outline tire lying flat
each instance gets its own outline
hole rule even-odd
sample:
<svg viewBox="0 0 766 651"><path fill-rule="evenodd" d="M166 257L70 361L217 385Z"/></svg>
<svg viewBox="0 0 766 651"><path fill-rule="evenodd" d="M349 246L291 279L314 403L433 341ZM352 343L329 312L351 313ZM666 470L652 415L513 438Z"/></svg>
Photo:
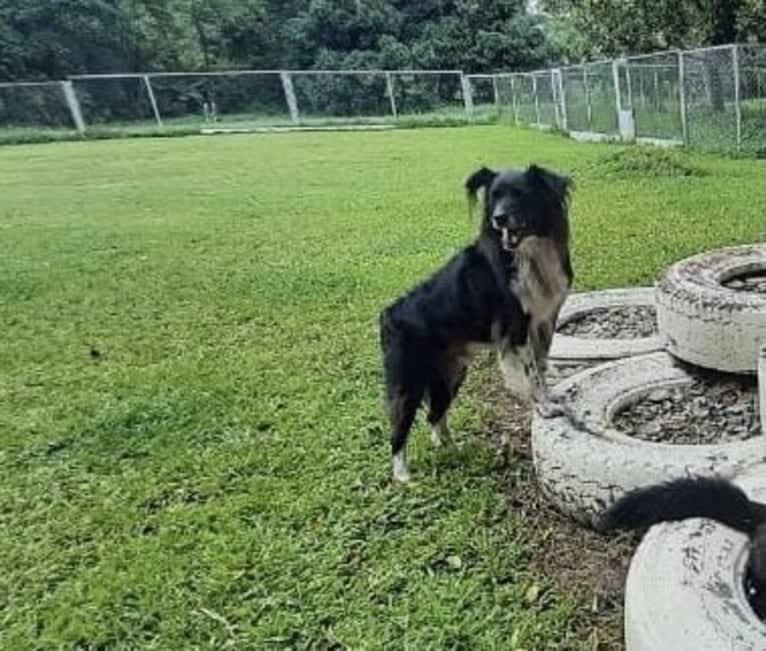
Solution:
<svg viewBox="0 0 766 651"><path fill-rule="evenodd" d="M532 420L532 449L537 478L541 489L557 507L582 522L588 523L605 508L628 490L691 474L733 477L762 460L766 451L766 443L762 435L741 441L702 445L657 443L631 437L616 430L612 424L613 415L638 395L657 389L692 382L691 377L666 353L661 352L614 361L577 373L554 387L553 392L589 431L584 430L565 417L544 419L535 414Z"/></svg>
<svg viewBox="0 0 766 651"><path fill-rule="evenodd" d="M573 336L556 333L553 339L550 356L553 361L590 361L609 360L658 351L663 348L663 340L659 335L635 338L602 338ZM639 288L617 289L570 294L562 308L557 323L558 328L596 309L632 306L655 306L655 290L649 286Z"/></svg>

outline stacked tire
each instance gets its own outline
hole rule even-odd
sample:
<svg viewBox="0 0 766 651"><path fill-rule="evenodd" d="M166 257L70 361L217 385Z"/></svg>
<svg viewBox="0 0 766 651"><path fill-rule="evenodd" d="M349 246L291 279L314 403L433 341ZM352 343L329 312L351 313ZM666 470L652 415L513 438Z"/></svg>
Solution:
<svg viewBox="0 0 766 651"><path fill-rule="evenodd" d="M535 415L532 425L533 456L540 487L559 508L588 524L608 505L628 490L687 475L713 475L727 477L739 484L754 499L766 502L766 440L763 436L716 445L676 445L643 441L618 432L612 425L612 417L639 394L692 381L686 368L699 367L727 373L758 374L761 429L766 434L766 292L744 291L731 281L750 275L766 275L766 244L727 247L689 257L669 267L653 289L659 336L648 349L606 341L591 341L588 346L562 338L554 342L553 355L588 357L581 353L591 351L594 367L571 376L553 389L555 396L565 404L573 418L543 419ZM719 524L698 519L652 527L631 562L625 598L625 628L627 651L671 649L675 651L766 650L766 628L748 605L744 585L744 573L749 550L747 538ZM575 295L569 310L576 310L585 300ZM609 299L602 294L591 299L602 304Z"/></svg>

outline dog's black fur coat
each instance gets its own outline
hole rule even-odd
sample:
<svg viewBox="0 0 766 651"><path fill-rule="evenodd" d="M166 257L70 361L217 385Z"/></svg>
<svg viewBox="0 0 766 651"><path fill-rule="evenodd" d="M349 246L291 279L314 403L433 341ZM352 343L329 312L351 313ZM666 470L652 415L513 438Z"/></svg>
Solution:
<svg viewBox="0 0 766 651"><path fill-rule="evenodd" d="M485 190L484 213L478 238L457 254L432 276L384 309L380 315L380 339L385 377L386 405L391 427L391 445L394 456L403 452L417 409L426 397L429 403L428 423L434 428L444 426L446 414L466 375L468 347L472 344L492 344L502 355L535 348L524 359L523 372L535 386L533 394L540 399L544 390L543 372L556 317L563 298L560 288L546 285L545 267L551 261L526 254L526 265L519 264L525 241L546 242L567 291L573 277L568 248L569 232L567 214L570 180L534 165L524 171L510 170L500 173L484 168L471 175L465 185L470 198L474 201L480 188ZM538 324L524 275L534 276L531 284L558 304ZM406 480L407 472L404 464L401 478Z"/></svg>
<svg viewBox="0 0 766 651"><path fill-rule="evenodd" d="M748 581L752 594L751 603L761 618L766 617L766 505L749 499L743 490L727 480L713 477L694 477L678 479L628 492L608 508L595 522L596 528L603 532L619 529L644 529L658 523L698 517L711 519L747 535L750 539L750 554L748 560Z"/></svg>

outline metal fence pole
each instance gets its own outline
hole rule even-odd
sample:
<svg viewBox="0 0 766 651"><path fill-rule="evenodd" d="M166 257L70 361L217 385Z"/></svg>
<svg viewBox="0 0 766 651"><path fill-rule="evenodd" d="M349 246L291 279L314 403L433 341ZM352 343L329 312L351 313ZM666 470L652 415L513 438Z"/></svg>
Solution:
<svg viewBox="0 0 766 651"><path fill-rule="evenodd" d="M386 91L389 97L391 112L395 121L397 118L397 108L394 93L393 79L390 72L385 72L386 86Z"/></svg>
<svg viewBox="0 0 766 651"><path fill-rule="evenodd" d="M682 134L682 138L684 145L689 145L689 139L687 117L686 95L685 86L685 64L682 50L677 52L678 59L679 93L679 102Z"/></svg>
<svg viewBox="0 0 766 651"><path fill-rule="evenodd" d="M611 64L614 90L615 96L615 108L617 116L618 127L618 131L620 131L619 126L621 122L620 118L621 106L621 92L619 74L619 64L617 60L613 60Z"/></svg>
<svg viewBox="0 0 766 651"><path fill-rule="evenodd" d="M69 109L72 120L78 132L82 134L85 133L86 127L82 114L80 105L72 81L61 81L61 87L67 104Z"/></svg>
<svg viewBox="0 0 766 651"><path fill-rule="evenodd" d="M555 126L560 129L561 127L561 119L556 80L556 70L551 68L550 73L550 82L554 112Z"/></svg>
<svg viewBox="0 0 766 651"><path fill-rule="evenodd" d="M492 75L493 90L495 107L496 106L499 110L500 106L500 98L497 80L497 75Z"/></svg>
<svg viewBox="0 0 766 651"><path fill-rule="evenodd" d="M559 108L561 123L560 127L564 132L568 131L568 119L566 98L564 80L564 76L560 68L556 70L557 87L557 91L560 105Z"/></svg>
<svg viewBox="0 0 766 651"><path fill-rule="evenodd" d="M515 125L518 126L519 124L518 108L517 101L517 97L515 85L515 76L511 75L510 77L512 100L512 105Z"/></svg>
<svg viewBox="0 0 766 651"><path fill-rule="evenodd" d="M737 150L741 149L742 141L742 122L740 76L740 68L738 47L736 44L732 46L732 60L734 76L734 95L735 109L736 131L736 142Z"/></svg>
<svg viewBox="0 0 766 651"><path fill-rule="evenodd" d="M473 100L470 81L463 72L460 72L460 81L466 115L470 119L473 115Z"/></svg>
<svg viewBox="0 0 766 651"><path fill-rule="evenodd" d="M536 75L532 75L533 88L534 104L535 106L536 124L539 127L541 124L539 103L538 94L538 88L537 79Z"/></svg>
<svg viewBox="0 0 766 651"><path fill-rule="evenodd" d="M147 91L153 113L155 119L159 127L163 126L160 113L158 107L151 83L148 75L143 75L143 82Z"/></svg>
<svg viewBox="0 0 766 651"><path fill-rule="evenodd" d="M583 66L583 82L586 104L586 118L589 131L592 131L592 110L588 80L587 66Z"/></svg>
<svg viewBox="0 0 766 651"><path fill-rule="evenodd" d="M296 124L300 123L300 116L297 99L295 94L291 74L283 71L279 73L282 83L284 94L291 118L292 122Z"/></svg>

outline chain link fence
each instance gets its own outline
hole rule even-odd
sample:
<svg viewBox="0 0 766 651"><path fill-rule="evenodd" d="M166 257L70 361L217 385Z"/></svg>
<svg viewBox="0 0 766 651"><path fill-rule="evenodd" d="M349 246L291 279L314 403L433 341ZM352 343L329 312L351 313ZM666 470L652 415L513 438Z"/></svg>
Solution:
<svg viewBox="0 0 766 651"><path fill-rule="evenodd" d="M170 73L77 75L64 82L41 84L0 84L0 138L33 126L51 128L67 125L69 129L120 134L183 131L232 131L293 127L339 126L465 122L482 117L481 110L488 106L487 119L496 119L495 81L489 75L487 81L488 92L477 112L465 75L459 71L398 70L393 71L231 71L196 73ZM79 113L78 123L72 120L72 111ZM62 85L69 89L69 101L63 93Z"/></svg>
<svg viewBox="0 0 766 651"><path fill-rule="evenodd" d="M675 141L683 141L683 127L680 100L680 76L679 55L675 53L661 53L640 57L633 57L626 60L626 79L629 105L633 110L636 137L641 138Z"/></svg>
<svg viewBox="0 0 766 651"><path fill-rule="evenodd" d="M766 45L727 45L687 51L671 51L527 72L467 75L460 71L417 70L323 71L224 71L220 72L81 75L58 82L30 83L0 83L0 141L34 129L66 134L79 131L147 132L181 130L250 130L262 128L407 124L445 124L502 120L565 131L580 139L617 139L688 145L721 150L761 151L766 145Z"/></svg>
<svg viewBox="0 0 766 651"><path fill-rule="evenodd" d="M496 81L499 91L496 95L497 115L512 115L514 123L559 129L581 139L597 140L610 138L646 142L689 145L707 149L759 152L766 148L766 45L725 45L688 51L671 51L523 73L508 73L480 76L483 84L490 76ZM473 86L475 76L470 75L466 77Z"/></svg>
<svg viewBox="0 0 766 651"><path fill-rule="evenodd" d="M741 141L744 149L756 149L763 148L765 144L764 130L766 130L766 47L758 46L741 46L738 52L739 78L739 99L741 115Z"/></svg>

